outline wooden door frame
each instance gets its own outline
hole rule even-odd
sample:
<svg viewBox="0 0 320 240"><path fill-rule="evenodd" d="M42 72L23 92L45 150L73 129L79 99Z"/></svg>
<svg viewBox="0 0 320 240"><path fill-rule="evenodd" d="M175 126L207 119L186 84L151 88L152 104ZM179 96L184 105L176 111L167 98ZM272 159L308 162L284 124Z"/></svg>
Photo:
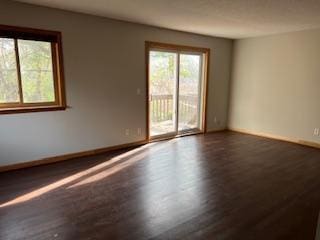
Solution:
<svg viewBox="0 0 320 240"><path fill-rule="evenodd" d="M182 45L179 45L149 41L145 41L145 55L146 77L146 140L149 141L151 140L150 136L149 125L150 127L149 118L149 85L150 87L149 78L149 53L151 49L167 50L171 51L175 51L179 53L184 52L189 52L202 53L204 56L203 67L204 71L203 82L204 87L203 94L203 103L202 124L203 128L200 132L196 132L192 134L205 133L207 132L207 115L208 83L209 76L210 58L210 48L195 47ZM189 136L190 134L184 134ZM177 136L172 136L175 137Z"/></svg>

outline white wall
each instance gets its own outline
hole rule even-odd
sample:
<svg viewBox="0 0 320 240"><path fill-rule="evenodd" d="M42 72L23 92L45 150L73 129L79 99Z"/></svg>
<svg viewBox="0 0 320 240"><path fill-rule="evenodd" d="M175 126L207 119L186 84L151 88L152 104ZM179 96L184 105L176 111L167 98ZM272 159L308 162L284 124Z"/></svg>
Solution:
<svg viewBox="0 0 320 240"><path fill-rule="evenodd" d="M234 52L229 121L229 127L260 133L265 133L293 139L320 143L320 136L313 136L314 127L320 128L320 30L311 30L271 36L239 40L235 41Z"/></svg>
<svg viewBox="0 0 320 240"><path fill-rule="evenodd" d="M97 17L2 0L0 4L0 24L30 27L61 31L63 35L64 61L66 85L67 102L70 108L64 111L6 115L0 115L0 166L40 159L53 156L122 144L145 139L145 93L146 83L145 73L144 44L145 40L204 47L212 50L210 69L208 104L208 131L226 128L227 116L230 66L233 41L220 38L214 38L128 23ZM127 137L124 133L127 127L135 133ZM137 136L136 131L139 127L143 129L143 135ZM142 88L142 95L136 95L136 88ZM220 125L214 123L214 116L221 121Z"/></svg>

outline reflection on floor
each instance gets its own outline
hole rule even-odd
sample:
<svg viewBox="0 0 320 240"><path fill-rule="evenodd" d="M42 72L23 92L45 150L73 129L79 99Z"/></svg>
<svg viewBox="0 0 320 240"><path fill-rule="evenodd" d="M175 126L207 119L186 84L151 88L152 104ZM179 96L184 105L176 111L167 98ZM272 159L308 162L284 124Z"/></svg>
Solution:
<svg viewBox="0 0 320 240"><path fill-rule="evenodd" d="M150 125L150 132L151 136L157 136L174 132L175 130L175 123L171 120L165 120L167 121L155 122L151 122ZM184 130L192 129L197 128L197 124L195 123L180 123L179 126L179 131Z"/></svg>
<svg viewBox="0 0 320 240"><path fill-rule="evenodd" d="M192 136L154 143L131 149L44 166L0 174L0 239L152 239L302 239L307 240L315 237L320 206L320 150L268 139L230 132L221 132L212 134Z"/></svg>

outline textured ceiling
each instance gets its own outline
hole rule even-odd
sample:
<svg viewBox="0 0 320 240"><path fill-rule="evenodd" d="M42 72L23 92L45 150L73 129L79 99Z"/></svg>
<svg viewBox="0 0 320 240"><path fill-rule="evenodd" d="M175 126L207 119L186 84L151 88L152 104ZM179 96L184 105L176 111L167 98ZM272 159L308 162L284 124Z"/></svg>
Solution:
<svg viewBox="0 0 320 240"><path fill-rule="evenodd" d="M196 33L213 36L218 36L237 39L240 38L260 36L315 28L320 28L320 0L17 0L23 2L79 12L149 25L171 29Z"/></svg>

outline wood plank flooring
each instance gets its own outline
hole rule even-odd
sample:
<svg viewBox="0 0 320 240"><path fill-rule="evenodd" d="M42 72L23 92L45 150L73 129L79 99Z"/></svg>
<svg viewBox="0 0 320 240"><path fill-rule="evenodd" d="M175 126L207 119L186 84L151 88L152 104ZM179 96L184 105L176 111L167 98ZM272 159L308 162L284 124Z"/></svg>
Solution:
<svg viewBox="0 0 320 240"><path fill-rule="evenodd" d="M279 141L231 132L222 132L212 134L192 136L149 144L138 148L119 151L93 157L75 159L70 161L0 174L0 240L29 239L131 239L246 239L269 239L311 240L315 238L320 205L320 150Z"/></svg>

